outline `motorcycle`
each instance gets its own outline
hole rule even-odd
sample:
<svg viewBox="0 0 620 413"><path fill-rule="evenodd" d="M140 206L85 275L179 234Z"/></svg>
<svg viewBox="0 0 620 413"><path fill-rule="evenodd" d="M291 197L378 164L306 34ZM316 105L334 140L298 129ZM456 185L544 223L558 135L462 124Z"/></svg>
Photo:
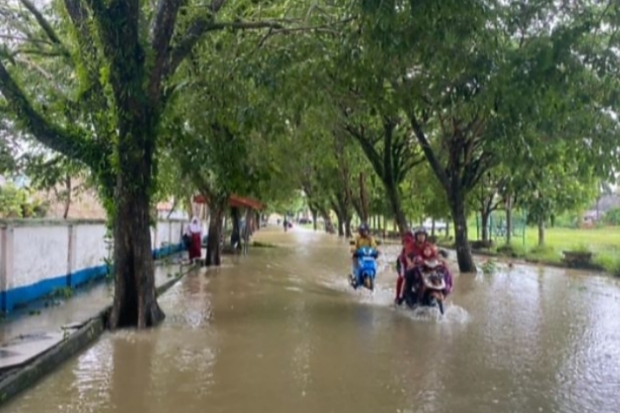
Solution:
<svg viewBox="0 0 620 413"><path fill-rule="evenodd" d="M441 262L435 259L423 261L418 267L418 271L419 279L416 286L412 282L407 282L403 293L404 299L408 307L413 308L417 306L437 307L442 315L444 314L444 303L445 297L444 292L448 287L446 278L447 274L447 270ZM425 289L419 303L418 293L417 289L421 287L421 283Z"/></svg>
<svg viewBox="0 0 620 413"><path fill-rule="evenodd" d="M362 286L370 290L374 290L375 279L377 272L377 260L378 252L376 249L369 247L362 247L357 250L354 255L357 260L357 267L353 269L350 275L350 282L352 287L356 289Z"/></svg>

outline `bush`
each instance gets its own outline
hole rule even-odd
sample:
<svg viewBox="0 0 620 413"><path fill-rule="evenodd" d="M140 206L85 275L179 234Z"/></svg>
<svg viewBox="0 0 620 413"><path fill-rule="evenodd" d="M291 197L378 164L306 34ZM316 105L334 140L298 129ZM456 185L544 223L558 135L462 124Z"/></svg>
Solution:
<svg viewBox="0 0 620 413"><path fill-rule="evenodd" d="M592 251L584 244L578 244L574 246L568 251L574 252L583 253L589 253Z"/></svg>
<svg viewBox="0 0 620 413"><path fill-rule="evenodd" d="M555 219L554 226L562 228L573 228L571 229L579 228L580 221L580 215L573 213L567 213L559 216Z"/></svg>
<svg viewBox="0 0 620 413"><path fill-rule="evenodd" d="M620 208L613 208L605 213L603 220L605 224L615 226L620 226Z"/></svg>
<svg viewBox="0 0 620 413"><path fill-rule="evenodd" d="M496 250L498 254L509 256L515 258L523 257L527 254L525 248L519 245L509 244L500 245Z"/></svg>
<svg viewBox="0 0 620 413"><path fill-rule="evenodd" d="M620 257L616 255L601 253L594 259L595 263L603 268L608 272L615 276L620 277Z"/></svg>
<svg viewBox="0 0 620 413"><path fill-rule="evenodd" d="M31 196L31 192L27 189L16 187L10 183L0 188L0 217L13 218L38 218L45 217L49 208L49 202L35 199Z"/></svg>
<svg viewBox="0 0 620 413"><path fill-rule="evenodd" d="M528 254L527 253L528 258L539 261L548 262L560 262L561 258L560 254L553 247L545 246L537 246L532 248Z"/></svg>
<svg viewBox="0 0 620 413"><path fill-rule="evenodd" d="M21 218L24 214L24 207L28 202L29 193L23 189L17 188L12 184L10 183L0 188L0 216L12 218Z"/></svg>

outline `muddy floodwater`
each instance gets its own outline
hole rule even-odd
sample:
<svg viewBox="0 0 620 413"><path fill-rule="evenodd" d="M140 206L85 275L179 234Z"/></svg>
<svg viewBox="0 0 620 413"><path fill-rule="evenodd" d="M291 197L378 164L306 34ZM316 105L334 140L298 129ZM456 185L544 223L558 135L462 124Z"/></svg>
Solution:
<svg viewBox="0 0 620 413"><path fill-rule="evenodd" d="M0 410L12 413L139 413L267 412L272 413L420 413L424 412L475 413L507 412L620 413L620 286L613 278L525 266L500 266L496 275L455 275L455 287L443 319L434 310L413 312L393 307L394 261L398 247L385 245L376 292L350 290L344 277L349 269L348 245L335 237L299 229L287 232L262 230L256 239L279 244L279 248L251 249L249 257L228 258L222 268L190 274L159 300L168 317L159 328L146 332L123 331L106 336Z"/></svg>

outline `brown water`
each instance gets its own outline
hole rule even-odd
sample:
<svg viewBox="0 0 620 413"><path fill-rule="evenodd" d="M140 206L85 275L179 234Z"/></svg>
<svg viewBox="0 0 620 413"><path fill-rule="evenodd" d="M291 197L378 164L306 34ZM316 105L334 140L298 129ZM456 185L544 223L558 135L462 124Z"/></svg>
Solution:
<svg viewBox="0 0 620 413"><path fill-rule="evenodd" d="M348 289L344 275L348 272L347 245L331 236L297 230L286 234L263 232L260 240L287 244L282 248L252 250L250 256L226 264L222 269L187 276L160 300L168 316L161 328L143 333L123 332L105 335L99 342L1 410L12 413L95 412L99 413L242 412L304 413L427 412L473 413L497 412L620 412L620 287L613 279L525 267L505 268L495 275L466 275L455 278L455 289L443 319L434 310L414 312L392 307L394 273L391 266L398 248L385 246L378 290L373 293Z"/></svg>

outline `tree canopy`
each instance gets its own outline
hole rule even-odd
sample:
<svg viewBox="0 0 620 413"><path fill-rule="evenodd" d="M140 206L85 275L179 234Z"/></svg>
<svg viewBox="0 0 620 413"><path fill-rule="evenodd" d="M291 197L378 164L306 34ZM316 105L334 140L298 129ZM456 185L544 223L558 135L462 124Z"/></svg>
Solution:
<svg viewBox="0 0 620 413"><path fill-rule="evenodd" d="M153 203L170 197L188 199L199 192L209 200L214 231L220 223L229 195L253 196L270 205L282 205L304 193L309 209L331 226L332 215L337 218L340 235L350 235L354 215L367 222L375 215L388 215L403 233L413 222L427 218L452 218L460 270L474 271L466 220L474 210L525 208L540 228L558 212L580 208L596 197L598 185L611 179L619 167L618 120L620 4L613 1L558 2L553 0L506 2L483 0L423 0L414 2L374 0L234 2L223 0L159 0L151 3L135 0L10 0L0 5L0 166L4 172L17 168L12 152L15 140L44 146L52 158L31 163L31 174L51 160L62 169L46 170L41 183L78 173L86 174L103 200L114 228L116 272L115 303L109 325L147 327L164 317L155 300L149 228Z"/></svg>

